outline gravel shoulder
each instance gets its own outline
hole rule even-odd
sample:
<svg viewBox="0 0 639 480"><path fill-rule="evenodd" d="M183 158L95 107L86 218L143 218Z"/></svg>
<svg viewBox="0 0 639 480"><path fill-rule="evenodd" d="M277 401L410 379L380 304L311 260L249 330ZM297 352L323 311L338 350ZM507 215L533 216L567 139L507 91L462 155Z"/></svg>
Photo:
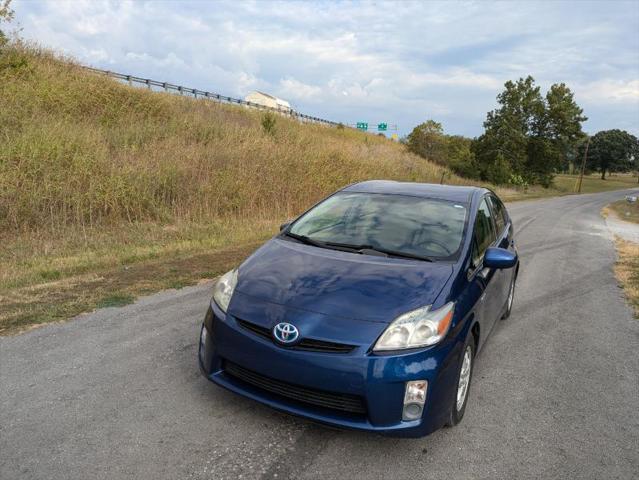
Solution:
<svg viewBox="0 0 639 480"><path fill-rule="evenodd" d="M629 242L639 243L639 223L625 220L619 217L617 213L613 209L605 208L605 221L607 226L613 234Z"/></svg>

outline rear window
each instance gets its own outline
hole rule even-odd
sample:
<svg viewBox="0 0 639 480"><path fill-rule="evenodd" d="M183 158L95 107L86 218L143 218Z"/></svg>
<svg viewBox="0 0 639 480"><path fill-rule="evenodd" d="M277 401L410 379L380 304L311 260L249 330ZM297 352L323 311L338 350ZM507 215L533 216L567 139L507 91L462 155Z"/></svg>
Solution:
<svg viewBox="0 0 639 480"><path fill-rule="evenodd" d="M507 222L507 219L505 209L501 201L493 196L489 196L491 204L497 232L497 236L502 233Z"/></svg>
<svg viewBox="0 0 639 480"><path fill-rule="evenodd" d="M447 258L456 255L461 247L466 219L467 207L463 204L448 201L401 195L358 193L347 193L343 192L332 196L312 209L294 223L290 230L294 234L306 236L315 240L347 244L366 244L411 254L439 258Z"/></svg>

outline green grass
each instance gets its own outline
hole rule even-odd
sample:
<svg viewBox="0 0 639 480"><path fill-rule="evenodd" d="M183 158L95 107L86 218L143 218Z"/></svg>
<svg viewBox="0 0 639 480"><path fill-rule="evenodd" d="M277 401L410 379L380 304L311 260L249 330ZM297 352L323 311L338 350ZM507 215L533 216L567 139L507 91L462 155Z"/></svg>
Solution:
<svg viewBox="0 0 639 480"><path fill-rule="evenodd" d="M58 270L43 270L37 273L39 274L39 275L42 280L47 281L56 280L61 278L63 273Z"/></svg>
<svg viewBox="0 0 639 480"><path fill-rule="evenodd" d="M133 295L125 293L111 293L104 297L99 301L96 306L97 308L114 307L118 307L126 305L134 302L135 298Z"/></svg>
<svg viewBox="0 0 639 480"><path fill-rule="evenodd" d="M594 193L606 191L635 188L639 188L636 175L624 174L618 174L609 176L603 181L598 174L584 176L582 183L581 193ZM554 180L554 186L560 193L576 193L579 175L557 175Z"/></svg>
<svg viewBox="0 0 639 480"><path fill-rule="evenodd" d="M178 278L168 283L168 288L173 289L181 289L192 284L192 280L185 278Z"/></svg>

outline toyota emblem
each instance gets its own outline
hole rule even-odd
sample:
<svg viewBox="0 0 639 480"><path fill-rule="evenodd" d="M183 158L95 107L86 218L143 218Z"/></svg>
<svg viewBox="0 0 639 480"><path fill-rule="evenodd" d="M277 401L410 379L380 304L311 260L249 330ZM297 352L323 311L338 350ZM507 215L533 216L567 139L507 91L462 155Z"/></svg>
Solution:
<svg viewBox="0 0 639 480"><path fill-rule="evenodd" d="M299 336L299 331L293 324L283 322L276 325L273 329L273 334L276 340L284 344L290 344L296 341Z"/></svg>

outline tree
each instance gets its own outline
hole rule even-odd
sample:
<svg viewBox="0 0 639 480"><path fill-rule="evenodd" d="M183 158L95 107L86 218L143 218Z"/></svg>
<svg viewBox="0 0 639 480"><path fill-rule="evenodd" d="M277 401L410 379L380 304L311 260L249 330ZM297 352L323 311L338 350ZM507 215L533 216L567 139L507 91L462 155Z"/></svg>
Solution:
<svg viewBox="0 0 639 480"><path fill-rule="evenodd" d="M550 187L554 173L573 155L582 136L581 123L586 120L581 109L574 100L572 92L563 84L552 85L545 97L541 95L540 87L536 86L532 76L514 82L509 81L504 84L505 89L497 97L499 108L488 113L484 123L485 131L472 145L483 179L496 183L504 183L504 179L511 174L521 176L527 183L537 183Z"/></svg>
<svg viewBox="0 0 639 480"><path fill-rule="evenodd" d="M444 164L446 160L446 141L443 129L441 124L433 120L428 120L414 128L407 138L407 143L409 150L425 158L440 164Z"/></svg>
<svg viewBox="0 0 639 480"><path fill-rule="evenodd" d="M606 179L606 172L628 172L636 169L637 159L637 152L639 152L639 142L636 136L618 129L597 132L591 139L588 153L587 164L588 171L596 171L600 173L602 179Z"/></svg>
<svg viewBox="0 0 639 480"><path fill-rule="evenodd" d="M507 150L500 146L498 135L492 134L483 134L471 143L471 150L474 155L480 179L496 184L504 184L510 182L511 177L514 173L511 166L512 156L503 154ZM510 154L510 149L507 153Z"/></svg>
<svg viewBox="0 0 639 480"><path fill-rule="evenodd" d="M471 178L475 178L479 176L479 169L473 153L471 149L472 139L457 135L446 135L446 147L447 165L456 173L464 177Z"/></svg>
<svg viewBox="0 0 639 480"><path fill-rule="evenodd" d="M0 27L2 23L9 23L13 20L14 16L14 11L10 8L11 0L0 0ZM7 37L5 33L0 29L0 47L7 42Z"/></svg>
<svg viewBox="0 0 639 480"><path fill-rule="evenodd" d="M428 120L413 129L407 137L403 137L400 142L408 146L409 150L425 158L436 162L449 168L459 175L470 178L479 178L479 169L471 148L473 140L459 135L446 135L441 124L433 120Z"/></svg>
<svg viewBox="0 0 639 480"><path fill-rule="evenodd" d="M504 84L505 89L497 97L499 108L488 113L484 124L485 132L477 140L474 149L482 174L483 179L496 183L507 183L510 173L523 174L527 171L529 138L536 134L540 123L540 114L544 109L540 88L534 85L534 79L530 76L525 79L520 79L516 82L509 81Z"/></svg>
<svg viewBox="0 0 639 480"><path fill-rule="evenodd" d="M564 83L552 85L546 95L546 117L545 134L553 143L557 152L560 156L561 165L563 170L568 170L569 162L573 160L576 154L578 147L583 141L586 136L581 129L581 123L588 119L583 114L583 110L578 106L574 100L574 95Z"/></svg>
<svg viewBox="0 0 639 480"><path fill-rule="evenodd" d="M634 145L632 151L632 160L634 164L634 170L636 171L637 175L638 185L639 183L639 140L635 136L635 140Z"/></svg>

